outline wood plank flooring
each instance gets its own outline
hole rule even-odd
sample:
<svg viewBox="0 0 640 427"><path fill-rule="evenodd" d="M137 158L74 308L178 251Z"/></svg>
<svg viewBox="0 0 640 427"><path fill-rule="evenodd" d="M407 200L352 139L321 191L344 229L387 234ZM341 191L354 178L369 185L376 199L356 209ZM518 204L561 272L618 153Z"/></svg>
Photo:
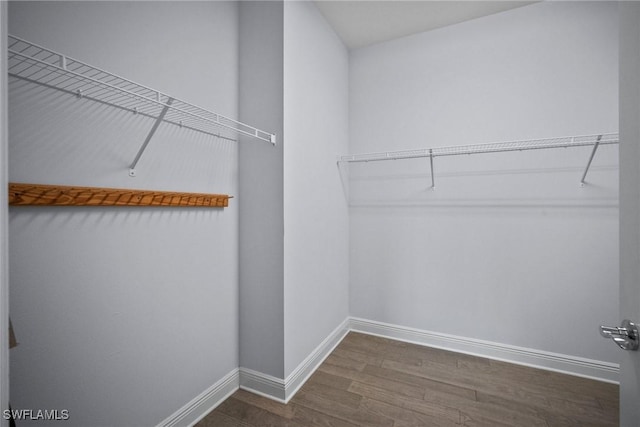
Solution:
<svg viewBox="0 0 640 427"><path fill-rule="evenodd" d="M268 426L305 427L365 427L472 426L573 427L618 426L618 386L611 384L435 349L352 332L346 337L287 405L240 390L207 415L196 427Z"/></svg>

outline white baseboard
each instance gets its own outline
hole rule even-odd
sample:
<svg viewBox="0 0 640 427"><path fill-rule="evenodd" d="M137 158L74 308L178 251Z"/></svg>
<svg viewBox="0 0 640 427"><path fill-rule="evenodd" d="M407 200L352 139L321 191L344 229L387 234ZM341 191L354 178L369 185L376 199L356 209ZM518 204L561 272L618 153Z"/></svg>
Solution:
<svg viewBox="0 0 640 427"><path fill-rule="evenodd" d="M350 321L350 330L383 337L487 358L583 377L614 383L619 383L619 364L612 363L515 346L422 330L352 317Z"/></svg>
<svg viewBox="0 0 640 427"><path fill-rule="evenodd" d="M240 388L282 403L287 403L327 357L350 331L359 332L411 343L543 369L614 383L619 383L619 365L617 364L527 348L434 332L363 319L350 317L340 324L285 380L244 368L236 369L156 426L159 427L192 426L236 391Z"/></svg>
<svg viewBox="0 0 640 427"><path fill-rule="evenodd" d="M194 425L240 388L282 403L287 403L326 358L342 340L349 331L350 318L346 318L285 380L245 368L235 369L160 423L155 427L181 427Z"/></svg>
<svg viewBox="0 0 640 427"><path fill-rule="evenodd" d="M283 380L272 376L244 368L240 368L240 388L260 395L282 403L287 403L326 358L342 340L349 331L350 318L347 318L333 331L316 348L306 359L302 361L294 371Z"/></svg>
<svg viewBox="0 0 640 427"><path fill-rule="evenodd" d="M303 362L299 364L297 368L285 379L285 402L288 402L300 388L337 346L347 334L349 332L350 318L346 318Z"/></svg>
<svg viewBox="0 0 640 427"><path fill-rule="evenodd" d="M240 388L259 395L284 403L286 394L285 389L285 381L282 379L246 368L240 368Z"/></svg>
<svg viewBox="0 0 640 427"><path fill-rule="evenodd" d="M239 369L234 369L224 377L185 405L160 423L155 427L174 427L193 426L205 416L235 392L239 387Z"/></svg>

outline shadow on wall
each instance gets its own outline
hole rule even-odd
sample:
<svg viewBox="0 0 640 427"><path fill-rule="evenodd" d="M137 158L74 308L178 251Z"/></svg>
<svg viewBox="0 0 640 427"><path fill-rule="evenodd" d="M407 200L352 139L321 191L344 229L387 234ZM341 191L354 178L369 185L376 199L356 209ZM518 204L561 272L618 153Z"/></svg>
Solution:
<svg viewBox="0 0 640 427"><path fill-rule="evenodd" d="M581 185L580 181L592 148L584 147L567 149L541 150L534 152L497 153L434 159L434 188L432 186L429 158L362 163L341 164L340 169L346 170L341 176L348 195L351 208L415 207L450 208L527 208L544 207L555 208L604 207L618 207L618 146L608 145L600 148L587 177L585 185Z"/></svg>
<svg viewBox="0 0 640 427"><path fill-rule="evenodd" d="M118 187L190 192L235 193L235 175L237 167L237 142L164 123L160 124L138 164L138 175L134 178L129 177L129 168L155 122L155 118L134 113L12 77L9 87L9 125L10 129L9 164L10 181L47 184Z"/></svg>

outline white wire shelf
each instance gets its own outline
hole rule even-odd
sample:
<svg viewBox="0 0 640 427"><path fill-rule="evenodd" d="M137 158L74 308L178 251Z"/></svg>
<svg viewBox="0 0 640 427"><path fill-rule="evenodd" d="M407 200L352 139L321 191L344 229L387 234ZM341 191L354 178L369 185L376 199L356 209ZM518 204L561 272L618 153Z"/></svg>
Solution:
<svg viewBox="0 0 640 427"><path fill-rule="evenodd" d="M542 139L522 140L516 141L442 147L394 151L369 153L339 156L338 162L366 162L377 161L435 157L489 153L543 149L588 146L594 146L600 137L600 144L616 144L620 141L617 133L581 136L561 137Z"/></svg>
<svg viewBox="0 0 640 427"><path fill-rule="evenodd" d="M11 35L8 35L8 72L11 76L115 107L153 118L159 121L226 139L235 140L221 135L221 130L228 130L274 144L277 142L275 135L222 115L174 98L168 95L56 52Z"/></svg>
<svg viewBox="0 0 640 427"><path fill-rule="evenodd" d="M441 147L407 150L367 153L338 156L338 163L354 163L423 158L430 158L432 188L435 187L433 167L433 159L437 157L505 152L522 151L544 149L594 146L580 182L584 186L586 176L599 145L619 144L619 133L606 133L601 134L524 140L478 144Z"/></svg>

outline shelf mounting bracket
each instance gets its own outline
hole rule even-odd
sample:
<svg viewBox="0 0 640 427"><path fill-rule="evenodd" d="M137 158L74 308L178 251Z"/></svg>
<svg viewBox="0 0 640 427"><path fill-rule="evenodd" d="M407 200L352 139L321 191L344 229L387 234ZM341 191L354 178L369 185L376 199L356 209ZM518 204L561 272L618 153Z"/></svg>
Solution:
<svg viewBox="0 0 640 427"><path fill-rule="evenodd" d="M129 177L136 177L136 172L135 168L142 155L146 149L153 136L162 122L170 107L174 99L175 98L168 98L167 102L164 106L160 114L157 118L154 124L142 145L137 154L129 169Z"/></svg>
<svg viewBox="0 0 640 427"><path fill-rule="evenodd" d="M430 189L435 191L434 171L433 160L433 150L429 148L430 169L431 179L431 185Z"/></svg>
<svg viewBox="0 0 640 427"><path fill-rule="evenodd" d="M597 150L600 144L603 135L599 135L595 143L589 159L581 179L580 184L582 186L586 185L585 184L586 177L593 160Z"/></svg>

